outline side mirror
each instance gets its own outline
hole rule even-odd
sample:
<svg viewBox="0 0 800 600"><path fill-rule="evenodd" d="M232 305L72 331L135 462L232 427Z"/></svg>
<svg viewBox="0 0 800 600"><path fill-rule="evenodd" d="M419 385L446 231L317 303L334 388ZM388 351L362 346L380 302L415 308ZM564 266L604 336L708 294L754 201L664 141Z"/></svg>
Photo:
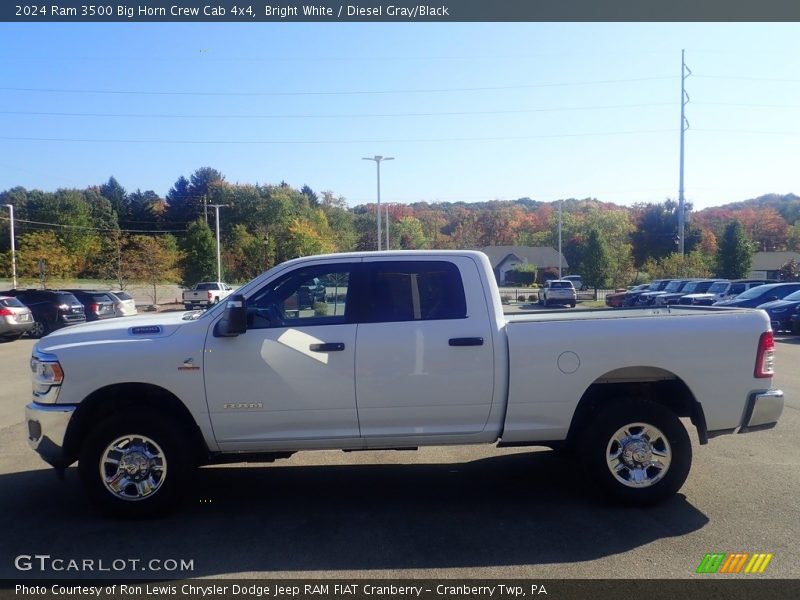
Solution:
<svg viewBox="0 0 800 600"><path fill-rule="evenodd" d="M236 294L229 297L226 301L226 306L221 320L217 322L214 332L215 337L234 337L247 332L247 312L246 301L243 295Z"/></svg>

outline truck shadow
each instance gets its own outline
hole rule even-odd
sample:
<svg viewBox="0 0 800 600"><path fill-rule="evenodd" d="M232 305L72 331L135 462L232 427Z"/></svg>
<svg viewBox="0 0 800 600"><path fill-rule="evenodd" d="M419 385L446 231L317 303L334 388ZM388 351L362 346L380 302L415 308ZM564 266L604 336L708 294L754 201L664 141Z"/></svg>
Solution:
<svg viewBox="0 0 800 600"><path fill-rule="evenodd" d="M67 481L60 485L49 469L0 476L0 511L5 540L0 578L48 576L14 569L13 556L37 552L65 558L169 558L194 560L194 571L173 576L208 576L263 571L284 572L461 568L583 562L628 551L658 539L683 535L702 528L709 520L680 495L653 509L632 509L606 504L586 488L584 472L577 463L549 451L500 455L464 463L307 466L242 465L204 468L197 473L186 504L169 516L149 521L123 521L101 516L86 504L74 467L67 472ZM114 573L118 576L146 576L140 573ZM76 572L49 575L80 577Z"/></svg>

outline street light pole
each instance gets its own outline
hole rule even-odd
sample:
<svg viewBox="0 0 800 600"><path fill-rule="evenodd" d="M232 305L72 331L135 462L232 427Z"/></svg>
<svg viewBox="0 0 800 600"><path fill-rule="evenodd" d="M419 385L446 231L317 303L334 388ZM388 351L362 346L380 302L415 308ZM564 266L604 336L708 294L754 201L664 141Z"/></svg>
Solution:
<svg viewBox="0 0 800 600"><path fill-rule="evenodd" d="M385 222L386 238L386 244L385 248L387 251L390 250L390 228L389 209L389 205L387 202L386 207L386 218Z"/></svg>
<svg viewBox="0 0 800 600"><path fill-rule="evenodd" d="M377 248L379 252L381 249L381 218L380 195L381 191L380 178L380 163L385 160L394 160L394 157L385 157L380 155L376 155L373 157L366 157L361 159L366 160L375 161L377 168L377 211L376 209L377 217Z"/></svg>
<svg viewBox="0 0 800 600"><path fill-rule="evenodd" d="M222 283L221 270L221 262L220 239L220 219L219 210L221 207L225 207L225 205L213 204L209 206L215 207L216 223L216 235L217 257L217 281Z"/></svg>
<svg viewBox="0 0 800 600"><path fill-rule="evenodd" d="M11 204L6 204L10 213L10 239L12 263L12 269L13 289L17 288L16 259L15 239L14 220L14 206Z"/></svg>
<svg viewBox="0 0 800 600"><path fill-rule="evenodd" d="M560 280L562 276L562 267L563 263L562 250L562 208L563 200L559 200L558 225L558 242L559 264L559 270L558 268L559 275Z"/></svg>

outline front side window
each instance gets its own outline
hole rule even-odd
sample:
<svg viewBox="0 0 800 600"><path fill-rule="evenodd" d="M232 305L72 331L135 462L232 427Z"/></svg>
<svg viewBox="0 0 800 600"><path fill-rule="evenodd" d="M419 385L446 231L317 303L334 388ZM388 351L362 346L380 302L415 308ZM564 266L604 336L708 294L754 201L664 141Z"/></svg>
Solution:
<svg viewBox="0 0 800 600"><path fill-rule="evenodd" d="M391 261L383 263L373 263L368 266L366 279L365 300L362 319L366 322L417 321L423 320L460 319L467 317L465 293L459 270L455 264L443 261Z"/></svg>
<svg viewBox="0 0 800 600"><path fill-rule="evenodd" d="M248 300L248 328L254 328L340 324L347 322L347 302L353 264L348 263L301 268L291 272L270 283Z"/></svg>

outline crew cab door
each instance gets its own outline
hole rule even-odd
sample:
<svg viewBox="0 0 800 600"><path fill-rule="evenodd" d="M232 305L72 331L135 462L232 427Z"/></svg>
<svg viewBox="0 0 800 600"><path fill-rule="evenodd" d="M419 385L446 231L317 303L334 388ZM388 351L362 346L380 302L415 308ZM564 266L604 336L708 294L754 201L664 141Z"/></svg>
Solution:
<svg viewBox="0 0 800 600"><path fill-rule="evenodd" d="M485 298L479 291L482 287L477 265L469 258L453 256L443 261L439 256L409 261L407 257L365 258L363 265L363 287L359 288L359 321L356 344L356 392L361 432L369 448L385 445L390 438L403 438L463 435L481 432L485 427L493 400L494 374L493 338ZM466 296L465 288L474 292Z"/></svg>
<svg viewBox="0 0 800 600"><path fill-rule="evenodd" d="M354 381L356 325L350 316L351 309L349 305L351 276L361 259L308 262L280 276L247 297L248 329L244 334L229 338L207 336L204 364L207 401L215 436L222 450L261 450L302 447L330 447L360 445ZM316 296L313 303L308 301L308 285L325 285L325 293Z"/></svg>

